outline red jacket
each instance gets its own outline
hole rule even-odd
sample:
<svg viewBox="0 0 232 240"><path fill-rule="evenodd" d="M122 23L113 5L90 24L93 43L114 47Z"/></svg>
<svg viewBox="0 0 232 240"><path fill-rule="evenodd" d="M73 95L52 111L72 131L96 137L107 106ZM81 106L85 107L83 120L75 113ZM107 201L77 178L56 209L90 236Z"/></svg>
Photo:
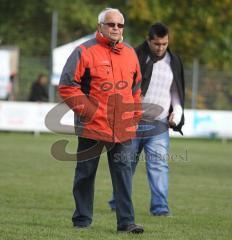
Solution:
<svg viewBox="0 0 232 240"><path fill-rule="evenodd" d="M83 43L74 50L68 59L64 67L61 77L59 87L59 93L66 103L75 113L75 128L77 135L82 137L110 142L123 142L135 137L136 127L141 115L140 96L141 92L140 88L141 76L138 60L133 48L123 43L118 43L114 46L98 32L95 38Z"/></svg>

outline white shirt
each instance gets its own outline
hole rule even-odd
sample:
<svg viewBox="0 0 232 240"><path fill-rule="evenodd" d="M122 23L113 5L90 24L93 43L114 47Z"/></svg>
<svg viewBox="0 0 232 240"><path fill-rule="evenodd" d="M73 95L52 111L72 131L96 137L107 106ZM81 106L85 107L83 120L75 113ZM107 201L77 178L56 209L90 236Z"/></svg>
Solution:
<svg viewBox="0 0 232 240"><path fill-rule="evenodd" d="M170 105L172 104L173 108L174 118L174 122L178 125L181 119L182 112L182 108L180 104L180 101L176 85L173 79L173 75L170 63L171 60L170 55L167 51L165 57L153 64L153 68L150 83L147 91L145 95L142 100L143 106L143 110L146 111L146 116L150 112L155 120L161 120L166 118L169 114ZM151 111L151 106L153 106L153 110ZM154 110L155 106L155 112Z"/></svg>

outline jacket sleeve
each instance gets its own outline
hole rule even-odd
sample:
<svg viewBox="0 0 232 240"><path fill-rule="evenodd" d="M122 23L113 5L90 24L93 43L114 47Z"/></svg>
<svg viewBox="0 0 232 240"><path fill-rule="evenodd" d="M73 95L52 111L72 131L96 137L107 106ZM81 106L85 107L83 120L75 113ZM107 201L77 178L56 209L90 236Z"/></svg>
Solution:
<svg viewBox="0 0 232 240"><path fill-rule="evenodd" d="M81 89L81 79L85 72L87 66L87 62L84 58L84 53L85 49L81 47L77 47L72 53L69 57L64 67L62 72L58 90L61 97L70 108L78 115L88 118L90 118L96 107L83 92Z"/></svg>
<svg viewBox="0 0 232 240"><path fill-rule="evenodd" d="M135 53L136 63L136 70L134 74L133 84L132 88L132 92L134 100L135 105L134 120L138 123L140 121L142 114L141 94L141 82L142 78L139 63L136 55Z"/></svg>
<svg viewBox="0 0 232 240"><path fill-rule="evenodd" d="M176 127L173 127L174 132L175 131L179 131L183 136L182 128L185 122L184 110L185 96L185 84L184 73L184 69L183 64L179 56L178 55L178 60L180 67L180 84L181 82L180 88L181 94L180 99L182 110L182 114L180 122Z"/></svg>

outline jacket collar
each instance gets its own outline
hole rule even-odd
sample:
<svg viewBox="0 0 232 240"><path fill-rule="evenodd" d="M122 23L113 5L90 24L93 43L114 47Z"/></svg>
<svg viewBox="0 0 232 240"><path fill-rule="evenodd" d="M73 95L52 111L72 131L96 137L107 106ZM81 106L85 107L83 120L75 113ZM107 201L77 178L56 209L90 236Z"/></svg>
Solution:
<svg viewBox="0 0 232 240"><path fill-rule="evenodd" d="M97 31L96 36L96 38L98 42L106 47L111 49L111 51L117 54L121 54L122 49L124 48L124 44L122 42L118 42L116 43L112 42L107 38L102 35L99 31Z"/></svg>
<svg viewBox="0 0 232 240"><path fill-rule="evenodd" d="M155 55L152 53L146 40L141 44L143 45L141 45L144 51L151 59L154 63L162 59L163 59L166 54L167 51L170 55L171 57L172 59L172 54L169 48L170 47L168 47L166 52L165 52L163 56L159 57Z"/></svg>

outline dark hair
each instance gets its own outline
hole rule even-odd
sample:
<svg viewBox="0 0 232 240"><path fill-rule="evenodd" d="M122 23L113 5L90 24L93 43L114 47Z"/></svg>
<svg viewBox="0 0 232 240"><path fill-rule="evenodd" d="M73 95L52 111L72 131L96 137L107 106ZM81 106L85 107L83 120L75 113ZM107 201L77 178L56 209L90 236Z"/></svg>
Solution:
<svg viewBox="0 0 232 240"><path fill-rule="evenodd" d="M167 26L164 23L158 22L154 24L150 27L148 34L149 40L155 39L154 38L155 36L163 38L162 37L168 36L167 35L169 34L169 30Z"/></svg>

